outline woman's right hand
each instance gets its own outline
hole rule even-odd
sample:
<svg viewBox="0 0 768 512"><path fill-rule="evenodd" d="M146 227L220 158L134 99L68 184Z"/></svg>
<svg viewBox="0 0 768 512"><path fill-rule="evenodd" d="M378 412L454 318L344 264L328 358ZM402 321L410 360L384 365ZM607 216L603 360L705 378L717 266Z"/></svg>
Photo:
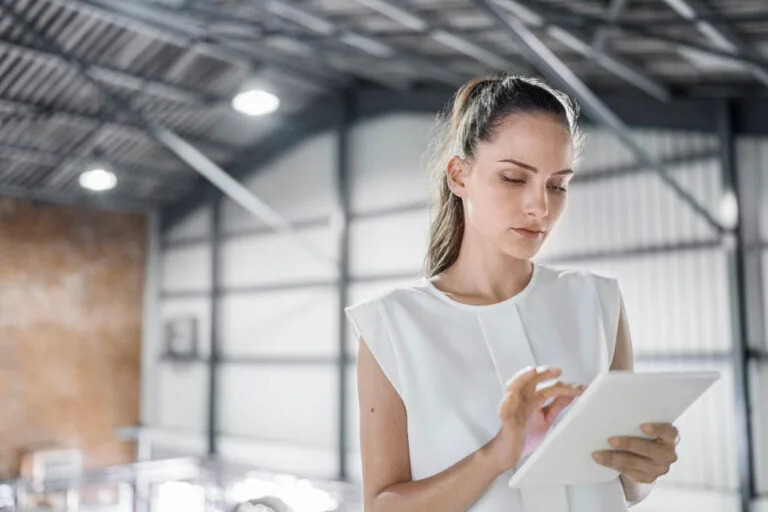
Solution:
<svg viewBox="0 0 768 512"><path fill-rule="evenodd" d="M491 443L493 453L501 473L516 466L520 459L535 449L549 430L558 414L586 389L584 385L568 384L557 381L552 384L537 390L537 386L543 382L558 378L563 371L559 368L525 368L507 382L505 395L499 407L499 414L501 421L501 428ZM551 399L553 401L544 406Z"/></svg>

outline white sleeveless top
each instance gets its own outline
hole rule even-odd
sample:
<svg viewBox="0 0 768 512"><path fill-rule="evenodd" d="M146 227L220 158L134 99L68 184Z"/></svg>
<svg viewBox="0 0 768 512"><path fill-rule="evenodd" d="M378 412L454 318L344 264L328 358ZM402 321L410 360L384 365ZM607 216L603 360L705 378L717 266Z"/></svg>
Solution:
<svg viewBox="0 0 768 512"><path fill-rule="evenodd" d="M587 272L557 270L534 263L532 278L524 290L510 299L492 305L468 305L454 300L439 290L426 278L347 308L346 313L358 336L364 340L406 407L412 480L424 479L447 469L491 440L500 428L498 409L507 381L525 366L550 365L563 368L563 381L588 384L600 373L608 370L613 353L620 313L620 292L616 280ZM614 512L628 510L619 479L599 485L559 486L523 491L508 488L507 483L515 469L501 475L469 510L473 512Z"/></svg>

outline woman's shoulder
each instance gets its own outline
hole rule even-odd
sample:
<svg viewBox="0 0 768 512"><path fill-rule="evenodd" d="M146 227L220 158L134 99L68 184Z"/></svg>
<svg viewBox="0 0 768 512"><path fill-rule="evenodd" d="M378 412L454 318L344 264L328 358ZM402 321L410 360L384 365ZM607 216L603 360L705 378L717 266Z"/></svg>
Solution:
<svg viewBox="0 0 768 512"><path fill-rule="evenodd" d="M354 302L345 309L350 310L359 309L372 306L376 304L387 304L407 302L420 299L428 296L429 285L426 277L421 277L392 286L384 288L370 294L365 298Z"/></svg>
<svg viewBox="0 0 768 512"><path fill-rule="evenodd" d="M541 286L558 286L573 287L585 289L590 289L594 286L598 286L598 291L618 287L618 280L614 277L602 272L584 268L572 267L557 265L541 264L537 263L537 280Z"/></svg>

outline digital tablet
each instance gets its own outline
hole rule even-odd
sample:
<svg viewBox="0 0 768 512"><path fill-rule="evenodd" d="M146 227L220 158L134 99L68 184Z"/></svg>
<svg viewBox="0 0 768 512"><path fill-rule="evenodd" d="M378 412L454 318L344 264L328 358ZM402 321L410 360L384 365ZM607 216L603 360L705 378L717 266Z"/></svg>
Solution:
<svg viewBox="0 0 768 512"><path fill-rule="evenodd" d="M587 388L583 395L576 400L552 428L540 445L518 468L509 482L509 486L515 488L525 488L556 485L573 485L604 482L615 479L618 475L616 471L598 464L592 457L593 452L612 449L608 443L608 438L615 436L630 436L648 438L641 430L641 425L648 423L672 423L700 397L720 376L718 372L691 372L637 373L626 371L613 371L599 375Z"/></svg>

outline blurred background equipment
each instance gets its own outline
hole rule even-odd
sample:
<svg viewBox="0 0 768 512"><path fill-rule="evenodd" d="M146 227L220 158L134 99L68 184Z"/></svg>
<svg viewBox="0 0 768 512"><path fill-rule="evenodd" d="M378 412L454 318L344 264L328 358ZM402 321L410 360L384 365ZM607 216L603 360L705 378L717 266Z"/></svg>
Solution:
<svg viewBox="0 0 768 512"><path fill-rule="evenodd" d="M680 460L638 511L768 511L768 273L768 6L764 0L210 0L0 0L0 440L0 510L227 511L243 508L294 512L361 511L354 338L344 319L342 307L419 277L429 223L427 178L420 169L436 115L460 84L475 76L502 72L539 75L570 94L583 106L587 146L570 191L568 211L539 259L547 264L586 268L620 278L631 325L638 368L643 369L718 369L724 376L681 421Z"/></svg>

